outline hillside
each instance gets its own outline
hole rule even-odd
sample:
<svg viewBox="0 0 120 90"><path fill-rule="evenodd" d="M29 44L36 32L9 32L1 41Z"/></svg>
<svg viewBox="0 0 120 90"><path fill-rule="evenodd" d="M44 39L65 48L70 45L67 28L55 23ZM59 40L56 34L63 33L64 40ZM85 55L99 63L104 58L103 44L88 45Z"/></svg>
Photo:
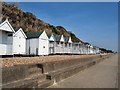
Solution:
<svg viewBox="0 0 120 90"><path fill-rule="evenodd" d="M51 25L47 23L42 20L38 19L35 15L30 12L25 12L20 9L20 7L19 9L17 5L13 4L11 4L3 3L2 11L3 17L2 15L3 19L2 17L3 22L7 17L9 20L9 21L13 27L14 29L23 28L24 32L28 32L35 31L35 32L37 31L41 31L45 30L48 34L52 33L57 34L62 34L66 37L67 37L71 36L73 41L73 42L77 42L82 41L76 37L74 33L68 31L62 26L57 26Z"/></svg>

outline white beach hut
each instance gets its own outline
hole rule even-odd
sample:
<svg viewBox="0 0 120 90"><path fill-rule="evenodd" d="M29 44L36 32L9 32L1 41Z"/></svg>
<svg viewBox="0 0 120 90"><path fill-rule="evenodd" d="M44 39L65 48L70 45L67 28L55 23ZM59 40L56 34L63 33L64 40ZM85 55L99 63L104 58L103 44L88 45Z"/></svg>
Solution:
<svg viewBox="0 0 120 90"><path fill-rule="evenodd" d="M13 55L13 33L15 33L15 32L13 28L7 19L2 23L0 25L0 55Z"/></svg>
<svg viewBox="0 0 120 90"><path fill-rule="evenodd" d="M49 54L54 54L55 52L54 48L55 46L55 40L56 42L54 34L48 34L49 42Z"/></svg>
<svg viewBox="0 0 120 90"><path fill-rule="evenodd" d="M13 54L22 54L22 55L26 54L26 39L27 37L22 29L21 27L18 31L17 29L13 36Z"/></svg>
<svg viewBox="0 0 120 90"><path fill-rule="evenodd" d="M49 39L45 31L43 32L30 32L26 33L27 37L27 43L26 48L27 46L26 50L27 48L26 52L27 50L27 54L41 55L48 55L49 53Z"/></svg>
<svg viewBox="0 0 120 90"><path fill-rule="evenodd" d="M72 49L73 54L81 54L81 50L82 52L81 48L81 44L83 43L79 42L73 42L73 51ZM82 48L83 48L83 47L82 46Z"/></svg>
<svg viewBox="0 0 120 90"><path fill-rule="evenodd" d="M55 43L55 48L54 46L55 50L55 53L58 54L63 54L64 53L65 41L64 36L62 35L55 35L56 42Z"/></svg>
<svg viewBox="0 0 120 90"><path fill-rule="evenodd" d="M93 54L94 53L93 48L92 44L91 46L90 44L90 54Z"/></svg>
<svg viewBox="0 0 120 90"><path fill-rule="evenodd" d="M65 40L65 44L64 53L71 54L72 54L72 50L73 44L72 46L73 41L72 43L71 37L66 37Z"/></svg>

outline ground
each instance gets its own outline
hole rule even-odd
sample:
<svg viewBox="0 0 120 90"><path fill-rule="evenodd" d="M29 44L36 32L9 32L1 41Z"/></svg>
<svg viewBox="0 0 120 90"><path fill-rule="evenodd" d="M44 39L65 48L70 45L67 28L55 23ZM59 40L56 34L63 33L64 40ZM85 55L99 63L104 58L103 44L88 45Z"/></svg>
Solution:
<svg viewBox="0 0 120 90"><path fill-rule="evenodd" d="M102 62L101 61L98 65L97 63L96 65L89 68L81 72L78 72L80 73L74 75L74 76L68 78L54 85L48 88L117 88L118 86L118 55L115 55L111 57L112 58L107 59Z"/></svg>
<svg viewBox="0 0 120 90"><path fill-rule="evenodd" d="M82 58L90 57L94 57L101 56L99 54L97 55L57 55L45 56L31 57L19 57L5 58L0 58L1 63L0 61L1 64L2 62L2 67L9 67L14 65L23 64L27 64L38 63L49 62L54 61L67 60L79 58L79 59ZM101 55L105 55L107 54L103 54Z"/></svg>

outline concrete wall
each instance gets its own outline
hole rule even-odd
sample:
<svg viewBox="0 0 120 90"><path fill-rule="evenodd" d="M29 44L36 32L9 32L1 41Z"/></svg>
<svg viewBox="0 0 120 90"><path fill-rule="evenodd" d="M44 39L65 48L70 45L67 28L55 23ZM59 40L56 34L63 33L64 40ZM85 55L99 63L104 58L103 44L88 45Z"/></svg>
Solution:
<svg viewBox="0 0 120 90"><path fill-rule="evenodd" d="M37 88L38 84L37 80L38 81L46 78L42 76L44 76L45 75L41 76L37 76L37 75L42 73L41 68L39 68L39 65L35 64L31 64L27 65L19 65L7 68L6 66L6 68L2 68L2 82L3 86L1 87L6 88L31 88L35 87Z"/></svg>
<svg viewBox="0 0 120 90"><path fill-rule="evenodd" d="M37 64L19 65L14 66L10 67L7 68L7 67L2 68L2 79L3 87L6 88L38 88L38 86L42 84L42 86L47 87L49 86L48 82L47 83L43 81L51 81L50 85L53 84L53 80L57 82L62 80L63 79L64 79L71 76L72 75L73 75L84 69L96 64L96 63L101 61L105 59L106 58L110 57L112 55L105 55L101 57L102 56L100 56L88 58L84 58L71 60L66 60L50 62L46 62Z"/></svg>
<svg viewBox="0 0 120 90"><path fill-rule="evenodd" d="M52 62L42 63L43 67L42 65L43 69L44 74L45 73L49 73L49 72L58 70L64 68L69 67L73 65L83 64L81 63L86 62L87 62L101 58L100 56L97 56L95 57L81 58L82 59L77 58L79 59L71 59L67 60L57 61Z"/></svg>

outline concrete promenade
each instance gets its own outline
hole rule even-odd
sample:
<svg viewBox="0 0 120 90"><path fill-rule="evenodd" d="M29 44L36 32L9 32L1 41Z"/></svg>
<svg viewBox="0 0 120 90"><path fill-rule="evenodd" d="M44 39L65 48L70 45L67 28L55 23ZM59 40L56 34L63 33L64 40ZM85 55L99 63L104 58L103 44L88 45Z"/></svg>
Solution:
<svg viewBox="0 0 120 90"><path fill-rule="evenodd" d="M117 54L113 56L112 57L101 62L89 68L78 73L73 76L66 79L60 82L49 87L50 88L117 88L118 86L118 56Z"/></svg>

